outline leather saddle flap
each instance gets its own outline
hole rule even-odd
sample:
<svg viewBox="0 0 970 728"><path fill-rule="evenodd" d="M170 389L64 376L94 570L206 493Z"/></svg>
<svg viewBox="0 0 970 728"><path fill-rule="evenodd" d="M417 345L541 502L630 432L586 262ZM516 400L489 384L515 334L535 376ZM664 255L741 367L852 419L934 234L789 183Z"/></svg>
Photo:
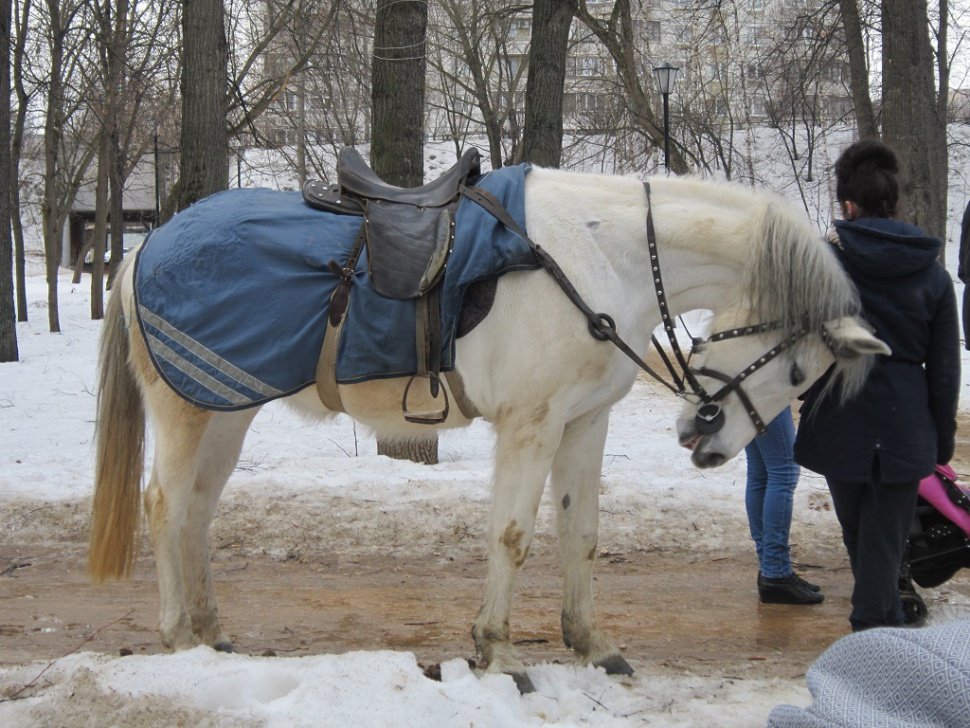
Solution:
<svg viewBox="0 0 970 728"><path fill-rule="evenodd" d="M407 299L419 297L429 291L442 277L453 238L453 216L448 208L416 207L412 205L371 199L366 205L365 224L369 271L372 285L379 294L392 298Z"/></svg>
<svg viewBox="0 0 970 728"><path fill-rule="evenodd" d="M302 189L303 199L307 204L316 209L339 214L363 215L364 211L362 206L356 199L342 195L337 185L328 185L319 179L311 179L306 181Z"/></svg>

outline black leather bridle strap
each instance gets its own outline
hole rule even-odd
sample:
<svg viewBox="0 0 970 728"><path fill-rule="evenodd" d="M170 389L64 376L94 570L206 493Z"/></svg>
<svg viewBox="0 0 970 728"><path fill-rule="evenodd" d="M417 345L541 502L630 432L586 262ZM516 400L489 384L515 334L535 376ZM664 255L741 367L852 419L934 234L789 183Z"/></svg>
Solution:
<svg viewBox="0 0 970 728"><path fill-rule="evenodd" d="M781 328L780 322L770 322L724 330L710 335L706 340L708 342L714 342L751 335L757 335Z"/></svg>
<svg viewBox="0 0 970 728"><path fill-rule="evenodd" d="M698 374L716 379L724 383L724 386L711 396L711 402L721 402L730 392L736 394L744 406L750 419L760 434L766 430L766 426L753 403L744 390L741 385L749 376L795 344L808 331L803 329L794 333L764 354L733 378L718 371L702 367L693 371ZM724 331L718 340L745 335L741 329ZM754 327L745 327L759 329L763 326L769 326L765 330L773 327L769 325L761 325ZM753 330L746 333L758 333Z"/></svg>
<svg viewBox="0 0 970 728"><path fill-rule="evenodd" d="M651 191L649 182L644 181L643 185L647 200L647 207L646 226L648 250L650 258L651 272L663 326L675 357L683 372L683 376L695 394L705 402L711 401L710 396L692 373L687 359L679 345L674 329L674 320L669 310L668 304L662 279L658 248L652 212ZM680 388L682 392L686 390L682 383ZM654 343L660 349L659 343Z"/></svg>
<svg viewBox="0 0 970 728"><path fill-rule="evenodd" d="M711 399L713 403L718 403L732 392L738 397L759 434L763 433L767 428L763 420L754 405L741 386L737 377L733 378L718 371L704 368L699 368L696 373L726 382L725 384Z"/></svg>
<svg viewBox="0 0 970 728"><path fill-rule="evenodd" d="M675 357L683 373L681 378L656 337L650 337L675 384L670 384L635 353L617 333L614 320L607 314L594 312L585 302L552 256L534 242L494 196L485 190L475 187L461 186L460 193L486 210L529 245L542 268L548 272L570 300L586 317L591 335L600 340L609 341L652 377L679 396L687 395L686 382L696 397L707 407L710 413L707 417L713 423L720 415L720 402L733 391L738 397L760 435L766 430L766 425L741 385L753 373L765 365L807 333L806 329L799 330L764 354L735 377L708 368L692 369L677 340L663 284L653 217L649 182L642 182L647 198L646 232L653 282L663 325ZM711 335L706 341L712 343L738 337L761 334L781 327L780 322L769 322L725 330ZM709 394L695 375L707 376L725 383L714 395Z"/></svg>
<svg viewBox="0 0 970 728"><path fill-rule="evenodd" d="M591 335L598 340L609 341L648 374L676 394L681 395L685 391L680 381L662 350L658 348L673 377L680 387L672 385L668 382L642 359L616 332L614 320L607 314L594 312L583 299L554 258L540 246L534 242L491 193L480 188L463 186L460 191L463 195L480 206L492 215L529 245L542 268L548 272L567 297L580 311L586 317Z"/></svg>

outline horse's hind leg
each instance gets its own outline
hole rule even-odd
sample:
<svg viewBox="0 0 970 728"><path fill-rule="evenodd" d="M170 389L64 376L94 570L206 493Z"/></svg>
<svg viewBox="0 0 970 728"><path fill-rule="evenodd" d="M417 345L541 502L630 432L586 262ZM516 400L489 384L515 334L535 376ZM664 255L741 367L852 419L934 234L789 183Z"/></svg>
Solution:
<svg viewBox="0 0 970 728"><path fill-rule="evenodd" d="M593 615L592 569L597 547L600 474L607 431L609 407L579 418L566 426L561 443L553 461L551 481L557 510L558 535L563 578L562 632L565 644L572 649L586 662L603 667L611 674L632 674L633 670L619 652L595 627Z"/></svg>
<svg viewBox="0 0 970 728"><path fill-rule="evenodd" d="M209 527L214 516L217 503L225 485L236 464L248 429L258 409L252 408L236 412L215 414L211 419L200 447L194 490L194 505L187 511L182 540L182 566L186 603L193 631L201 642L221 651L233 652L233 646L220 627L217 605L212 585L209 545Z"/></svg>
<svg viewBox="0 0 970 728"><path fill-rule="evenodd" d="M522 692L533 690L523 665L517 658L510 641L510 611L515 578L526 558L534 531L535 519L542 492L562 430L560 421L550 418L547 404L541 404L532 411L517 410L496 420L497 437L492 504L488 539L488 571L483 602L472 631L477 651L488 671L511 674Z"/></svg>
<svg viewBox="0 0 970 728"><path fill-rule="evenodd" d="M155 449L151 475L144 499L155 556L160 595L159 633L163 644L170 649L183 649L198 645L198 638L194 635L186 599L186 590L183 578L183 538L189 512L197 506L195 488L201 444L213 413L196 408L180 399L161 382L150 388L149 408L155 427Z"/></svg>

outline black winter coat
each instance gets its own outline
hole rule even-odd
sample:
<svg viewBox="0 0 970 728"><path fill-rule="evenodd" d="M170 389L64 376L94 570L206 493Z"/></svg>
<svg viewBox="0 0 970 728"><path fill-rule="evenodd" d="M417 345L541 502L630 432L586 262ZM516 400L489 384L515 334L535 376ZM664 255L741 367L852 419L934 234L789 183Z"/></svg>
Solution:
<svg viewBox="0 0 970 728"><path fill-rule="evenodd" d="M880 218L863 218L853 221L836 221L838 257L859 291L865 317L892 351L891 356L878 356L861 392L842 406L835 395L820 396L823 382L818 383L806 393L795 445L795 459L800 465L833 479L854 482L869 482L878 471L881 483L913 482L931 474L936 463L946 464L953 456L960 380L960 342L956 300L951 277L937 260L943 243L914 226L896 220Z"/></svg>

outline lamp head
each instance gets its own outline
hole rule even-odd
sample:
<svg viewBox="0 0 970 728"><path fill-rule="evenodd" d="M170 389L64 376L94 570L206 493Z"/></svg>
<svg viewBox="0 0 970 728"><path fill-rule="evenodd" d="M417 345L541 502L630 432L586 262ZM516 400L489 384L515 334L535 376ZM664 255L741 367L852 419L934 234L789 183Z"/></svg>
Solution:
<svg viewBox="0 0 970 728"><path fill-rule="evenodd" d="M679 71L679 67L672 66L668 61L653 69L656 77L660 93L666 95L670 93L673 87L676 78Z"/></svg>

